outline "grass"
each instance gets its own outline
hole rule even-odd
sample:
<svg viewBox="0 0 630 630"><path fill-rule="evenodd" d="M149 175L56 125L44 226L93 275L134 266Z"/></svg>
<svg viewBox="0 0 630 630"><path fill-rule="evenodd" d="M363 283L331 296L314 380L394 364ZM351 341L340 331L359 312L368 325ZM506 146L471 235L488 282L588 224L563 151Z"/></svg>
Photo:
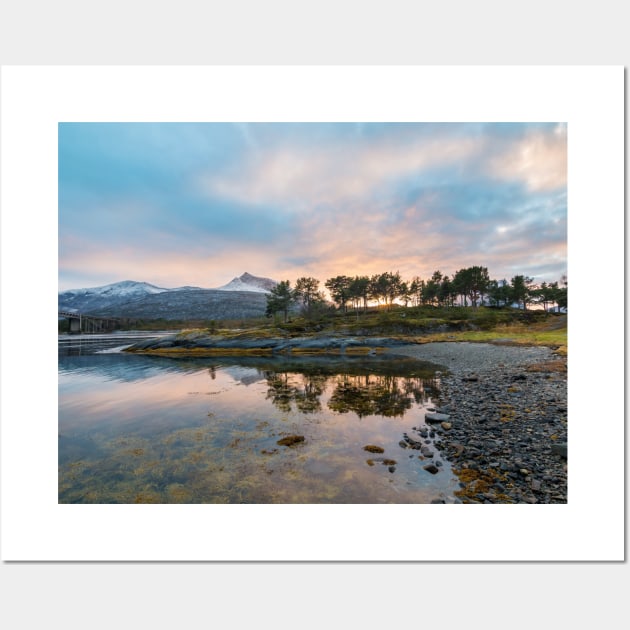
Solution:
<svg viewBox="0 0 630 630"><path fill-rule="evenodd" d="M370 309L363 314L332 312L315 320L294 316L287 322L258 319L238 322L221 322L221 329L213 321L211 326L188 327L179 333L180 337L193 340L197 337L212 335L224 339L239 340L304 337L316 337L320 335L369 337L382 335L414 343L443 342L449 341L482 342L510 345L549 346L560 356L567 356L567 316L536 311L523 311L511 309L475 308L394 307L388 309L383 307ZM159 354L204 354L209 356L219 354L270 354L269 350L255 349L251 350L237 349L228 352L224 349L205 349L189 350L182 349L160 350ZM345 351L350 354L360 354L370 352L369 348L349 348ZM297 353L320 353L317 349L293 349Z"/></svg>
<svg viewBox="0 0 630 630"><path fill-rule="evenodd" d="M531 325L517 324L496 326L493 330L470 330L428 334L416 340L421 343L448 341L486 342L499 344L512 345L545 346L553 348L558 355L567 357L567 327L548 329L545 323L536 323Z"/></svg>

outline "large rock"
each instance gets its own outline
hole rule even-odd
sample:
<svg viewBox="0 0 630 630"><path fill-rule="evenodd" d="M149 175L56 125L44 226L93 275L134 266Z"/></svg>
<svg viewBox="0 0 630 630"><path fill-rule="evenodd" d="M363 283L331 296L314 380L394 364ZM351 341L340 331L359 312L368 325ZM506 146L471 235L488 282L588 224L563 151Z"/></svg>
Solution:
<svg viewBox="0 0 630 630"><path fill-rule="evenodd" d="M430 412L425 414L425 422L430 423L439 423L448 421L450 419L450 415L441 413L434 412Z"/></svg>

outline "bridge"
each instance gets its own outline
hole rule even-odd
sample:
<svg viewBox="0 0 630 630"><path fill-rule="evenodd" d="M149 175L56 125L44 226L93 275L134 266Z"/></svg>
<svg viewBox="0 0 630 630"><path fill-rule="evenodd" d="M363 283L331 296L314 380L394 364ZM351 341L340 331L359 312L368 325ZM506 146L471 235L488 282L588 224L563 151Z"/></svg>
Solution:
<svg viewBox="0 0 630 630"><path fill-rule="evenodd" d="M109 332L119 327L121 321L116 318L108 318L82 314L77 312L63 311L58 311L58 317L69 320L69 333L94 333Z"/></svg>

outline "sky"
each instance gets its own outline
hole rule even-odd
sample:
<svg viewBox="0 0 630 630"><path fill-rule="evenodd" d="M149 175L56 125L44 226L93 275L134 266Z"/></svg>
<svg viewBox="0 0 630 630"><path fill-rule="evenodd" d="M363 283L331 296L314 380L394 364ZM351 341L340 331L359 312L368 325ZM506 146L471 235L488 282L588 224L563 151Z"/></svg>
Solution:
<svg viewBox="0 0 630 630"><path fill-rule="evenodd" d="M59 290L94 287L124 280L144 281L167 289L182 286L219 287L244 272L293 283L301 276L313 276L322 282L336 275L369 275L398 270L403 279L429 278L436 269L451 277L458 269L476 265L487 267L491 278L499 280L524 273L538 282L559 280L567 271L567 125L561 122L544 123L60 123L58 128Z"/></svg>

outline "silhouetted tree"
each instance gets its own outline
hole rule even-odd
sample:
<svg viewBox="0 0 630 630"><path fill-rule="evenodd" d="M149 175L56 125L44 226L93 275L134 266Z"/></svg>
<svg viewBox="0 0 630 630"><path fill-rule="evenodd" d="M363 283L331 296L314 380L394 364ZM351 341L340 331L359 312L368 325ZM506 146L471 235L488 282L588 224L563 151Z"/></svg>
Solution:
<svg viewBox="0 0 630 630"><path fill-rule="evenodd" d="M297 280L293 294L296 301L301 301L303 314L307 317L311 317L317 313L321 314L322 307L325 307L325 297L319 290L319 280L312 277L302 277Z"/></svg>
<svg viewBox="0 0 630 630"><path fill-rule="evenodd" d="M433 273L431 278L425 283L422 292L422 300L423 304L430 304L432 305L439 304L439 294L443 276L441 272L438 270Z"/></svg>
<svg viewBox="0 0 630 630"><path fill-rule="evenodd" d="M517 275L511 279L511 297L512 301L517 303L519 306L522 305L525 311L527 308L527 304L531 301L531 297L533 278L522 275Z"/></svg>
<svg viewBox="0 0 630 630"><path fill-rule="evenodd" d="M438 296L438 301L441 306L453 306L454 301L456 293L454 292L454 288L452 283L448 276L443 276L438 291L437 298Z"/></svg>
<svg viewBox="0 0 630 630"><path fill-rule="evenodd" d="M350 288L352 280L349 276L341 275L326 280L325 286L329 291L332 299L338 307L346 312L347 310L347 303L351 296Z"/></svg>
<svg viewBox="0 0 630 630"><path fill-rule="evenodd" d="M490 280L487 267L473 266L457 271L454 277L454 281L458 294L462 295L466 298L470 298L473 307L477 307L477 301L488 291Z"/></svg>
<svg viewBox="0 0 630 630"><path fill-rule="evenodd" d="M364 311L366 311L368 307L368 301L370 297L370 278L366 276L355 276L350 283L349 290L351 299L356 301L357 310L359 301L362 301Z"/></svg>
<svg viewBox="0 0 630 630"><path fill-rule="evenodd" d="M568 309L568 280L566 275L563 275L560 281L560 285L557 290L556 298L555 300L559 308Z"/></svg>
<svg viewBox="0 0 630 630"><path fill-rule="evenodd" d="M288 313L295 300L294 292L291 288L290 281L286 280L287 281L280 281L267 295L266 316L270 317L281 311L284 315L284 321L286 324L288 317Z"/></svg>
<svg viewBox="0 0 630 630"><path fill-rule="evenodd" d="M488 287L488 295L491 305L499 307L508 305L511 301L511 289L506 279L503 279L499 281L491 280Z"/></svg>
<svg viewBox="0 0 630 630"><path fill-rule="evenodd" d="M418 276L414 276L409 286L409 290L411 297L412 304L415 306L419 306L422 302L422 294L424 286L424 281L419 278Z"/></svg>

